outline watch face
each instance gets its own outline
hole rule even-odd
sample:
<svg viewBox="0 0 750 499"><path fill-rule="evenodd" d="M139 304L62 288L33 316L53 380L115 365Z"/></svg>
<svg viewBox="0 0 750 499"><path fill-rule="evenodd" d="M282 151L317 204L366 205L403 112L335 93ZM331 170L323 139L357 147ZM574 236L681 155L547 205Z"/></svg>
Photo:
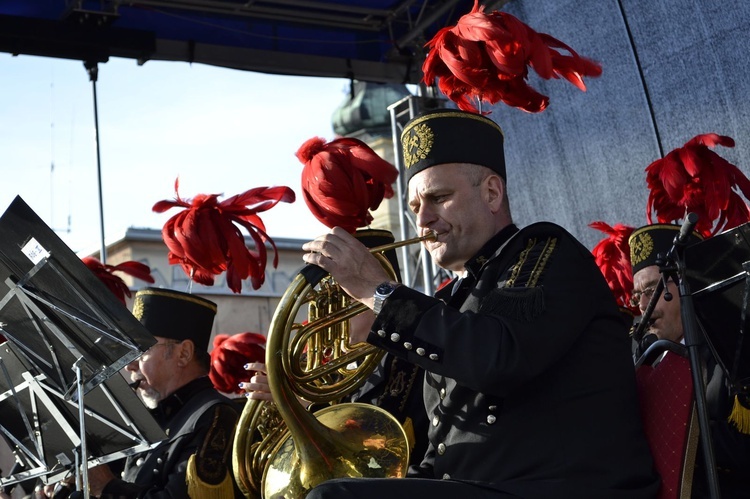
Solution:
<svg viewBox="0 0 750 499"><path fill-rule="evenodd" d="M381 295L385 295L389 294L394 290L394 286L392 284L385 282L387 283L382 283L376 288L376 292Z"/></svg>

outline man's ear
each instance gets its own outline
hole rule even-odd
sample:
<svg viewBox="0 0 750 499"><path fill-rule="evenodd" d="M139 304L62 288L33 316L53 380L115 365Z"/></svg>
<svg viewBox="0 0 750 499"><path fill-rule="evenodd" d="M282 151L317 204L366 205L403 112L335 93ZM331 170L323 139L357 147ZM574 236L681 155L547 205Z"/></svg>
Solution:
<svg viewBox="0 0 750 499"><path fill-rule="evenodd" d="M189 340L184 340L176 345L177 347L177 356L178 364L181 368L189 364L195 356L195 345L193 341L188 339Z"/></svg>
<svg viewBox="0 0 750 499"><path fill-rule="evenodd" d="M497 213L501 209L505 195L505 182L497 175L493 174L485 177L485 188L484 192L485 200L489 206L492 213Z"/></svg>

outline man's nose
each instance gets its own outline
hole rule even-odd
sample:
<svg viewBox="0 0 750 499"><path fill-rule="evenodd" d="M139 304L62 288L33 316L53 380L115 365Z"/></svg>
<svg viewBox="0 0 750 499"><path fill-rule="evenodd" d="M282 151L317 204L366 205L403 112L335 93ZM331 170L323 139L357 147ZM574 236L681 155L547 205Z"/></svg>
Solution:
<svg viewBox="0 0 750 499"><path fill-rule="evenodd" d="M638 297L638 308L642 314L645 312L648 307L649 299L642 295Z"/></svg>
<svg viewBox="0 0 750 499"><path fill-rule="evenodd" d="M418 227L427 228L431 226L435 222L437 218L435 211L428 207L423 205L418 212L416 218L416 223Z"/></svg>

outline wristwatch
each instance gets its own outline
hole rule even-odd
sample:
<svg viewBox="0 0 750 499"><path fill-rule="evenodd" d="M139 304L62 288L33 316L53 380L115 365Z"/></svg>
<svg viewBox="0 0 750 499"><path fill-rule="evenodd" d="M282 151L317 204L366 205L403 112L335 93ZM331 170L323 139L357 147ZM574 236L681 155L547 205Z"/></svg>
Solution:
<svg viewBox="0 0 750 499"><path fill-rule="evenodd" d="M384 282L377 286L374 295L374 300L373 311L377 316L382 309L384 302L393 292L399 285L394 283L388 282Z"/></svg>

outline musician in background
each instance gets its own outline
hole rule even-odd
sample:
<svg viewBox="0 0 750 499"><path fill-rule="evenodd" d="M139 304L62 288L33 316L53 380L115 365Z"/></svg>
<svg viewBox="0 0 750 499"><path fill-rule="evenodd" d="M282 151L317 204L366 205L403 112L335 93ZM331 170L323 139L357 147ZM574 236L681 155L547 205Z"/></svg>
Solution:
<svg viewBox="0 0 750 499"><path fill-rule="evenodd" d="M681 227L673 224L653 224L635 230L629 238L633 278L632 302L639 307L643 315L662 277L666 285L649 317L645 335L639 345L638 352L643 353L650 344L657 340L664 339L684 344L683 328L677 276L673 274L663 276L657 263L658 256L665 257ZM706 404L709 417L717 471L717 477L722 499L746 498L750 493L750 427L743 432L730 416L734 411L747 413L750 409L742 406L742 401L747 402L741 395L736 400L722 368L716 361L704 339L701 338L700 353L705 364L706 380ZM693 479L692 498L697 499L710 497L701 448L697 454ZM686 244L695 244L702 239L693 232Z"/></svg>
<svg viewBox="0 0 750 499"><path fill-rule="evenodd" d="M420 466L405 479L334 479L311 490L309 498L512 497L556 498L563 497L654 498L659 484L639 417L627 325L589 251L564 229L551 223L537 223L520 230L513 224L507 193L502 130L491 120L479 114L443 109L422 114L407 123L401 136L408 186L408 201L421 233L438 232L437 241L424 243L436 264L461 276L432 297L389 280L370 253L345 231L337 229L304 245L305 261L327 269L348 294L374 310L376 318L367 341L425 368L424 400L430 423L429 447Z"/></svg>
<svg viewBox="0 0 750 499"><path fill-rule="evenodd" d="M213 387L209 377L209 355L207 351L216 308L215 303L194 295L161 288L143 288L136 294L132 312L158 341L141 356L126 367L131 382L137 384L137 393L167 434L167 438L151 451L127 458L122 478L115 477L107 464L88 469L89 490L92 496L106 498L192 497L234 498L238 492L231 473L231 455L235 425L239 416L237 406Z"/></svg>

